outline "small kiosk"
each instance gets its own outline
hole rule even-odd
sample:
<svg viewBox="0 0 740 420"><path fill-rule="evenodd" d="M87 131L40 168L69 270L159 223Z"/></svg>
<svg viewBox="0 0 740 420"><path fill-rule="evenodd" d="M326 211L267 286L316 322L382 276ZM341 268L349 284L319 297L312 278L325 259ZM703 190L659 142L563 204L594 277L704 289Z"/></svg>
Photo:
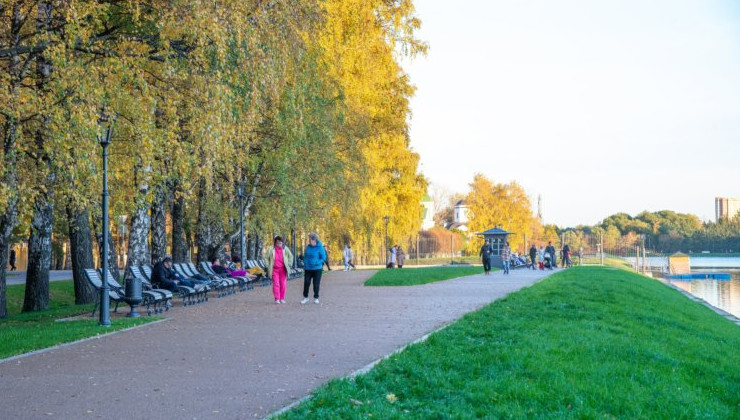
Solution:
<svg viewBox="0 0 740 420"><path fill-rule="evenodd" d="M491 267L503 268L503 260L501 255L504 244L507 240L507 238L511 233L499 228L493 228L476 234L479 236L483 236L485 240L489 240L493 250L493 254L491 260Z"/></svg>

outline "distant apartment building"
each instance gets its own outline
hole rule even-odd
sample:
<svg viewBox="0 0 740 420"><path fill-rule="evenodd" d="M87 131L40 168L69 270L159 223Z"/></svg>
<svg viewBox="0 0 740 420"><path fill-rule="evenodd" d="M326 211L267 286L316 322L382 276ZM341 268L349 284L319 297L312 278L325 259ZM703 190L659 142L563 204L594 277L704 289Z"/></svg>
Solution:
<svg viewBox="0 0 740 420"><path fill-rule="evenodd" d="M716 222L723 218L732 219L740 210L740 200L733 198L719 197L715 197L715 214Z"/></svg>

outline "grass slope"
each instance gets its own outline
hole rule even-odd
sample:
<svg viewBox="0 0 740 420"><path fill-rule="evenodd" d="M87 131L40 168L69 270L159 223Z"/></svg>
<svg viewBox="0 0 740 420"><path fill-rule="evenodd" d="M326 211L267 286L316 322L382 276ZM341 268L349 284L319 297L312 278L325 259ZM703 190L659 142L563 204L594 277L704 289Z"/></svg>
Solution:
<svg viewBox="0 0 740 420"><path fill-rule="evenodd" d="M312 399L280 417L285 419L322 418L444 419L449 418L589 418L740 419L740 327L718 316L706 307L693 303L677 292L653 280L618 269L586 267L566 270L465 317L422 343L413 346L381 363L369 373L354 380L336 380L319 389Z"/></svg>
<svg viewBox="0 0 740 420"><path fill-rule="evenodd" d="M387 269L379 270L365 282L365 286L407 286L424 284L466 276L477 274L482 274L482 266L441 266L439 267L428 267L408 269Z"/></svg>

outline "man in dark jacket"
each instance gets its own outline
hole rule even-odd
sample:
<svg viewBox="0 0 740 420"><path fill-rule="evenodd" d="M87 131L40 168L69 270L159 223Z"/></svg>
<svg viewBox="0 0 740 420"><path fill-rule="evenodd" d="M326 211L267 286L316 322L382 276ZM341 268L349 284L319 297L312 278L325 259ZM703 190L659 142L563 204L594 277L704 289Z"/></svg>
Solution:
<svg viewBox="0 0 740 420"><path fill-rule="evenodd" d="M550 255L550 262L551 264L550 269L555 268L557 267L556 252L556 251L550 240L548 243L548 245L545 249L545 252Z"/></svg>
<svg viewBox="0 0 740 420"><path fill-rule="evenodd" d="M480 250L479 255L482 259L483 266L485 275L489 275L491 268L491 259L493 251L489 239L486 239L484 244Z"/></svg>
<svg viewBox="0 0 740 420"><path fill-rule="evenodd" d="M537 253L537 249L534 243L532 243L532 245L530 249L529 248L529 253L531 262L531 266L533 270L537 270L536 259Z"/></svg>
<svg viewBox="0 0 740 420"><path fill-rule="evenodd" d="M16 269L16 251L13 249L11 249L9 255L9 259L10 271L15 271Z"/></svg>
<svg viewBox="0 0 740 420"><path fill-rule="evenodd" d="M176 292L178 285L181 285L190 287L194 287L193 283L187 280L179 280L172 269L172 260L170 257L166 257L153 267L151 280L152 284L161 288Z"/></svg>

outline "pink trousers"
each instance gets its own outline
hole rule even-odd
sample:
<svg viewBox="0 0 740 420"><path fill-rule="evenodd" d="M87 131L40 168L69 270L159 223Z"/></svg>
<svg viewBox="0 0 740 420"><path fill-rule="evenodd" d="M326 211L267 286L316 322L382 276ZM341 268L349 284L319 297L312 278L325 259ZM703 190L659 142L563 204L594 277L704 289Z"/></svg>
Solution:
<svg viewBox="0 0 740 420"><path fill-rule="evenodd" d="M285 299L287 280L287 273L285 269L280 270L274 270L272 275L273 283L273 292L275 300L283 300Z"/></svg>

